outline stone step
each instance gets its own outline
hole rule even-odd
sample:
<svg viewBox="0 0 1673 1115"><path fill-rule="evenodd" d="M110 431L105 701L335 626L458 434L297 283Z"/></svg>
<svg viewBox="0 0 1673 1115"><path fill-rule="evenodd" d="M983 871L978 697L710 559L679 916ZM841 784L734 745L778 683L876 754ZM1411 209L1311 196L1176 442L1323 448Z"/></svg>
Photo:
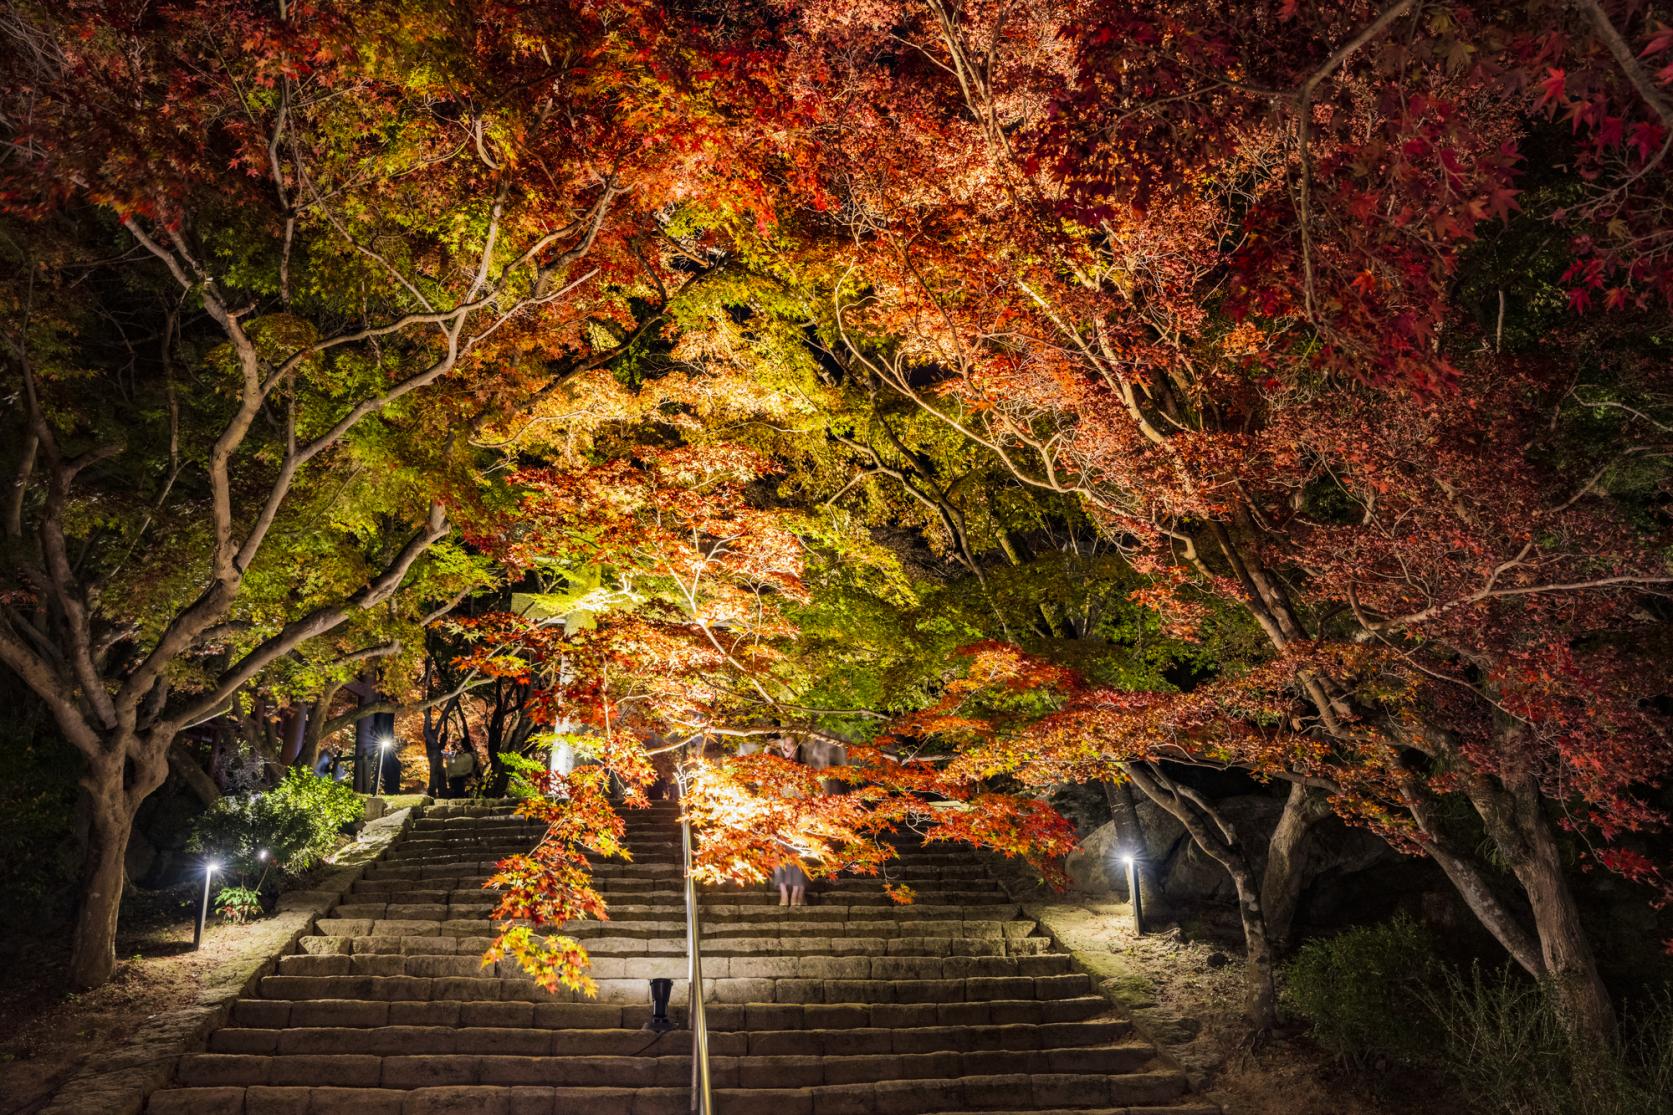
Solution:
<svg viewBox="0 0 1673 1115"><path fill-rule="evenodd" d="M889 956L1031 956L1052 952L1052 941L1045 937L989 937L937 936L909 937L707 937L704 942L704 956L769 955ZM489 937L400 936L396 937L307 936L299 940L300 951L315 955L405 954L410 955L481 955L492 943ZM649 938L605 935L588 939L586 948L593 956L686 956L687 946L684 936Z"/></svg>
<svg viewBox="0 0 1673 1115"><path fill-rule="evenodd" d="M424 819L449 819L463 817L511 817L522 804L520 800L508 798L483 800L441 798L424 807ZM627 816L661 816L678 817L681 803L669 801L651 801L641 806L620 805L620 811Z"/></svg>
<svg viewBox="0 0 1673 1115"><path fill-rule="evenodd" d="M791 910L783 919L704 920L704 942L737 937L752 939L790 937L870 937L887 939L902 936L931 935L1001 938L1030 936L1037 924L1028 920L944 917L915 920L908 926L897 919L856 917L830 918L797 918ZM492 936L496 931L494 923L486 918L465 918L440 921L323 918L316 923L320 934L343 936L438 936L477 937ZM651 939L683 937L684 929L679 918L638 919L622 917L599 921L588 920L569 923L560 928L564 934L580 938L603 936L633 936Z"/></svg>
<svg viewBox="0 0 1673 1115"><path fill-rule="evenodd" d="M984 1002L996 999L1053 1000L1085 996L1093 989L1089 975L1073 972L1053 975L907 979L704 976L704 1002L863 1003L923 1003ZM519 1000L538 1002L567 999L579 994L565 989L547 993L530 979L512 976L320 975L269 975L259 981L262 998L299 1000L324 998L337 999L446 1001ZM597 978L597 997L607 1002L638 1002L646 999L648 976ZM673 1002L683 1002L686 982L671 973L684 967L676 960L668 965L674 983ZM647 969L660 966L657 960L649 958L639 963Z"/></svg>
<svg viewBox="0 0 1673 1115"><path fill-rule="evenodd" d="M534 847L532 840L526 844L520 840L474 840L462 837L455 839L425 840L411 844L398 844L383 855L382 864L419 864L423 866L490 864ZM682 861L678 850L663 844L635 845L628 842L629 857L591 856L586 858L597 864L677 864ZM939 852L904 852L888 862L888 866L953 867L970 865L970 856L959 850L939 850Z"/></svg>
<svg viewBox="0 0 1673 1115"><path fill-rule="evenodd" d="M506 856L529 851L532 845L514 844L501 841L479 841L463 839L437 841L432 844L420 843L404 847L398 846L390 850L383 858L384 862L399 863L437 864L470 858L478 860L497 860ZM593 862L680 863L682 858L677 851L666 849L638 851L630 857L611 857L592 855L587 858Z"/></svg>
<svg viewBox="0 0 1673 1115"><path fill-rule="evenodd" d="M416 895L430 894L444 896L430 901L479 901L499 893L500 887L486 887L487 874L446 878L417 878L376 875L358 881L352 893L354 901L422 901ZM913 900L903 905L933 905L938 901L956 903L1009 901L1006 891L994 880L983 878L920 878L886 880L907 883L913 891ZM680 876L610 874L592 877L592 884L603 894L616 896L622 900L683 901L683 884ZM866 904L901 905L886 894L883 879L869 878L813 879L807 893L838 898L849 896ZM778 904L780 896L776 887L764 882L699 887L699 894L705 903L733 901Z"/></svg>
<svg viewBox="0 0 1673 1115"><path fill-rule="evenodd" d="M405 834L400 844L390 849L392 854L410 853L418 850L431 851L469 844L493 843L510 847L531 847L546 836L546 826L516 822L488 825L451 825L426 829L421 821ZM680 830L674 826L644 826L629 823L621 840L634 859L648 854L680 858ZM895 844L893 860L947 861L985 855L968 845L957 843ZM697 840L700 849L703 836L699 834Z"/></svg>
<svg viewBox="0 0 1673 1115"><path fill-rule="evenodd" d="M392 894L352 895L332 911L333 915L347 919L434 920L490 916L500 899L479 890L460 900L444 902L392 901L404 897ZM789 912L775 892L701 894L698 906L711 916L762 917L784 920L779 911ZM622 894L603 894L612 917L666 918L684 920L684 900L678 892L634 892ZM921 900L911 904L913 912L958 909L996 910L1009 903L1005 894L988 891L943 891L920 896ZM892 911L899 906L883 892L817 893L801 910L866 908L873 912Z"/></svg>
<svg viewBox="0 0 1673 1115"><path fill-rule="evenodd" d="M310 1026L279 1028L232 1026L215 1031L208 1044L209 1053L288 1055L330 1053L389 1055L422 1054L494 1054L540 1056L640 1055L678 1050L691 1040L689 1031L679 1030L659 1043L645 1029L556 1029L496 1026ZM884 1028L709 1031L710 1053L729 1056L845 1056L998 1050L1064 1050L1119 1043L1131 1036L1131 1024L1116 1018L1038 1025Z"/></svg>
<svg viewBox="0 0 1673 1115"><path fill-rule="evenodd" d="M702 958L705 975L715 978L871 979L875 980L958 979L993 976L1058 976L1072 971L1071 958L1063 953L1022 956L928 956L730 955L706 952ZM431 977L476 976L488 970L503 978L514 978L521 973L514 961L501 962L485 970L480 957L470 954L299 954L280 957L277 973L282 976L408 976ZM593 952L590 973L595 978L676 978L684 973L687 962L685 956L614 956Z"/></svg>
<svg viewBox="0 0 1673 1115"><path fill-rule="evenodd" d="M372 865L367 874L368 879L421 878L426 880L457 878L480 882L497 869L497 859L471 859L455 863L420 865L393 863L382 861ZM890 864L887 877L893 880L904 880L916 886L918 880L991 879L990 873L978 865L964 864L933 866ZM676 884L684 876L678 863L647 864L614 861L593 865L592 871L596 878L649 878L673 880Z"/></svg>
<svg viewBox="0 0 1673 1115"><path fill-rule="evenodd" d="M651 1017L647 994L634 1001L537 1002L510 1000L390 1001L351 999L308 1000L242 999L235 1004L231 1019L236 1026L275 1029L293 1027L471 1026L549 1029L638 1029ZM1054 1000L1000 1000L954 1003L714 1003L705 1006L709 1026L717 1032L879 1028L898 1029L1000 1025L1034 1026L1085 1021L1107 1015L1110 1005L1101 996L1088 995Z"/></svg>
<svg viewBox="0 0 1673 1115"><path fill-rule="evenodd" d="M624 811L632 859L596 859L591 870L611 916L561 927L589 947L598 997L544 991L511 963L480 964L497 928L488 918L498 895L481 887L503 857L533 848L545 831L512 813L514 803L461 801L430 805L333 912L318 923L209 1037L206 1052L182 1058L174 1086L152 1096L150 1112L171 1115L688 1115L690 1100L690 1032L650 1033L649 978L670 978L675 1024L687 1014L687 966L676 803ZM912 844L889 867L887 878L913 886L917 902L896 907L877 879L841 878L814 884L810 906L784 909L769 885L703 888L705 995L716 1107L728 1115L920 1115L924 1112L1057 1115L1205 1115L1214 1108L1190 1102L1182 1073L1168 1069L1013 901L996 879L992 860L960 846Z"/></svg>
<svg viewBox="0 0 1673 1115"><path fill-rule="evenodd" d="M793 1087L715 1088L714 1108L729 1115L829 1115L844 1112L909 1115L932 1110L1078 1110L1115 1108L1127 1115L1141 1115L1145 1105L1163 1104L1184 1094L1186 1082L1178 1072L1156 1070L1113 1075L1043 1073L932 1078ZM578 1115L688 1115L690 1100L689 1085L645 1087L442 1086L407 1089L363 1087L208 1086L174 1088L154 1095L149 1110L154 1115L292 1115L299 1110L314 1115Z"/></svg>
<svg viewBox="0 0 1673 1115"><path fill-rule="evenodd" d="M1145 1104L1115 1108L1108 1107L1032 1109L1025 1111L1005 1111L983 1110L979 1115L1226 1115L1218 1104L1192 1102L1187 1098L1177 1102L1164 1104ZM934 1111L923 1115L978 1115L975 1111Z"/></svg>
<svg viewBox="0 0 1673 1115"><path fill-rule="evenodd" d="M776 932L781 927L831 926L850 921L881 922L899 925L900 917L893 917L899 907L829 901L788 908L777 904L731 903L703 904L703 927L722 924L747 924ZM958 921L1009 921L1020 916L1020 906L1010 902L942 904L914 903L909 909L913 924ZM463 910L467 907L410 907L432 911L429 916L395 917L389 912L403 907L398 903L341 903L327 920L360 922L373 921L436 923L474 919L463 912L449 917L448 910ZM666 922L683 926L685 913L683 902L622 903L611 905L608 920ZM493 903L479 903L475 920L486 920Z"/></svg>
<svg viewBox="0 0 1673 1115"><path fill-rule="evenodd" d="M337 1085L394 1088L471 1085L625 1086L638 1088L679 1085L690 1081L692 1068L688 1042L683 1053L672 1036L643 1032L640 1044L659 1048L663 1053L597 1054L580 1057L494 1053L455 1054L424 1051L385 1055L310 1050L294 1055L203 1053L184 1056L177 1070L177 1082L187 1086L244 1085ZM1142 1070L1156 1058L1148 1043L1131 1042L1064 1049L954 1051L871 1055L727 1055L710 1052L711 1082L718 1088L776 1088L1005 1074L1118 1075Z"/></svg>
<svg viewBox="0 0 1673 1115"><path fill-rule="evenodd" d="M479 879L463 879L453 882L435 880L367 878L357 881L351 889L354 895L399 895L406 901L450 901L462 898L480 898L486 892ZM594 886L606 895L663 894L677 897L682 893L679 877L611 875L594 879ZM977 895L1004 896L999 882L987 878L949 879L924 880L913 884L916 902L931 902L939 895L956 894L962 897ZM819 880L811 888L822 894L851 894L882 897L882 881L874 878L841 878ZM778 902L779 894L762 886L753 890L745 886L700 889L706 901L718 895L748 896L758 893L765 901Z"/></svg>
<svg viewBox="0 0 1673 1115"><path fill-rule="evenodd" d="M1017 916L1022 908L1006 899L985 894L986 901L942 902L914 902L905 908L893 902L848 901L848 896L833 896L801 906L781 906L775 901L741 901L741 896L704 896L703 923L707 927L710 921L749 921L771 933L779 926L797 926L853 919L876 922L879 915L896 912L915 921L1000 921ZM389 912L403 907L393 902L344 902L330 913L344 921L455 921L473 914L446 915L448 910L466 908L435 906L436 915L419 917L401 917ZM687 907L674 897L653 896L645 901L611 902L611 921L657 921L671 917L683 923ZM495 902L477 902L480 917L485 917ZM356 915L355 909L374 911Z"/></svg>

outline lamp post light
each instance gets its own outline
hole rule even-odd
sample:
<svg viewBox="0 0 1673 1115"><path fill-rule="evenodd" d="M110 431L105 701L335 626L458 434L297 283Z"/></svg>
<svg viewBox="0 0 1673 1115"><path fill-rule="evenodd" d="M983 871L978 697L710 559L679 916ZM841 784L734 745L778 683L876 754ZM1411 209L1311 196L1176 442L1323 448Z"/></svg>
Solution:
<svg viewBox="0 0 1673 1115"><path fill-rule="evenodd" d="M1126 853L1121 856L1126 868L1126 875L1133 915L1133 926L1136 936L1144 933L1142 899L1139 883L1139 874L1136 856L1131 853Z"/></svg>
<svg viewBox="0 0 1673 1115"><path fill-rule="evenodd" d="M392 738L386 737L378 742L378 759L374 777L374 784L372 796L376 797L380 795L382 770L386 764L388 752L393 746L394 742Z"/></svg>
<svg viewBox="0 0 1673 1115"><path fill-rule="evenodd" d="M207 915L209 907L211 882L213 876L220 866L217 860L207 860L204 865L204 885L199 915L194 924L193 950L199 949L206 927Z"/></svg>

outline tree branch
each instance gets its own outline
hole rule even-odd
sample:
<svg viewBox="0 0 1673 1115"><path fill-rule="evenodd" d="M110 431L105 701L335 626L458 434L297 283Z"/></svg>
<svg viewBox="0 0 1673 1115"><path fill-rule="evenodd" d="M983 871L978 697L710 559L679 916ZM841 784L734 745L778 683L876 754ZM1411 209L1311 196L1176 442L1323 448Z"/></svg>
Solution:
<svg viewBox="0 0 1673 1115"><path fill-rule="evenodd" d="M1632 87L1656 115L1665 129L1673 133L1673 106L1661 94L1655 83L1639 63L1631 48L1614 26L1608 15L1596 0L1573 0L1575 7L1590 19L1595 31Z"/></svg>
<svg viewBox="0 0 1673 1115"><path fill-rule="evenodd" d="M388 598L398 587L411 567L434 543L447 534L450 528L441 504L433 504L427 522L395 557L380 576L340 604L320 608L289 624L257 646L220 676L213 691L201 697L172 719L185 722L198 718L202 712L221 706L252 677L270 663L306 641L340 626L356 611L370 608Z"/></svg>

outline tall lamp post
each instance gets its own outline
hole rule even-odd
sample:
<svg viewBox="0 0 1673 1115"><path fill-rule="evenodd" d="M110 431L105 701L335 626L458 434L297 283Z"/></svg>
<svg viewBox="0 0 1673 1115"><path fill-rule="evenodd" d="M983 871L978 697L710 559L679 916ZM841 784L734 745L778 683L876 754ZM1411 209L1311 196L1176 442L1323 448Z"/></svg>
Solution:
<svg viewBox="0 0 1673 1115"><path fill-rule="evenodd" d="M1133 927L1136 935L1142 935L1144 931L1142 899L1139 884L1139 876L1136 856L1130 852L1122 855L1126 870L1126 874L1133 914Z"/></svg>
<svg viewBox="0 0 1673 1115"><path fill-rule="evenodd" d="M387 761L387 755L394 743L393 739L386 737L378 742L378 759L374 777L373 797L379 796L381 789L381 779L382 771Z"/></svg>
<svg viewBox="0 0 1673 1115"><path fill-rule="evenodd" d="M194 925L193 950L199 949L205 931L210 898L211 880L220 866L218 862L212 859L206 861L204 865L204 878L203 891L199 915Z"/></svg>

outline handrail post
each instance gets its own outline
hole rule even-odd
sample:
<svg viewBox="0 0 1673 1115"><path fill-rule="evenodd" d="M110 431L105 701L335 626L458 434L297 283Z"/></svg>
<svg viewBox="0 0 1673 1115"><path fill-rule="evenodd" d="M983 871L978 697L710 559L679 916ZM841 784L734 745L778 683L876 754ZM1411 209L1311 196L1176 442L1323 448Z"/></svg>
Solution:
<svg viewBox="0 0 1673 1115"><path fill-rule="evenodd" d="M693 1032L693 1076L691 1110L698 1115L712 1115L712 1102L706 1021L703 996L698 898L692 863L692 842L689 818L683 815L682 805L681 831L689 962L688 987L690 1022Z"/></svg>

